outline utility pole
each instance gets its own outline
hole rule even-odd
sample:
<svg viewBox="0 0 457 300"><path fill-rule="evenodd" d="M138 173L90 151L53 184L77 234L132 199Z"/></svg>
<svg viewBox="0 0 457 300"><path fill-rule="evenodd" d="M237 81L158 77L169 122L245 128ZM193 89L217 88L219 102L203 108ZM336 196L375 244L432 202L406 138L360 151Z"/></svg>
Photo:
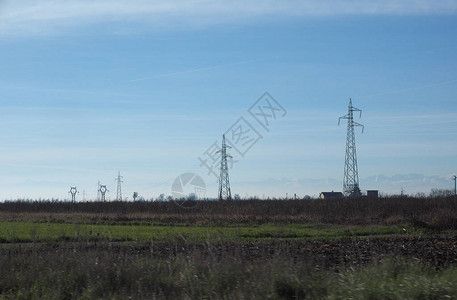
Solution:
<svg viewBox="0 0 457 300"><path fill-rule="evenodd" d="M219 192L218 194L219 200L231 200L231 192L230 187L228 170L227 157L232 158L232 156L226 153L227 149L232 147L226 145L225 139L225 135L223 135L222 144L222 148L217 153L221 152L221 164L220 168L219 187Z"/></svg>
<svg viewBox="0 0 457 300"><path fill-rule="evenodd" d="M360 118L363 111L352 106L352 101L350 98L348 108L348 114L344 116L339 118L338 125L340 124L341 119L348 120L347 129L346 149L345 158L345 163L343 185L343 191L346 196L355 197L361 197L361 192L359 186L358 170L357 161L356 148L354 127L361 126L363 134L364 126L358 123L354 122L353 113L356 112L360 112Z"/></svg>
<svg viewBox="0 0 457 300"><path fill-rule="evenodd" d="M68 192L71 194L72 200L70 201L75 202L75 199L76 195L78 192L76 187L70 187L70 191Z"/></svg>
<svg viewBox="0 0 457 300"><path fill-rule="evenodd" d="M120 175L120 170L118 173L118 177L114 180L117 181L117 192L116 201L122 201L121 182L122 183L123 183L122 178L124 177Z"/></svg>

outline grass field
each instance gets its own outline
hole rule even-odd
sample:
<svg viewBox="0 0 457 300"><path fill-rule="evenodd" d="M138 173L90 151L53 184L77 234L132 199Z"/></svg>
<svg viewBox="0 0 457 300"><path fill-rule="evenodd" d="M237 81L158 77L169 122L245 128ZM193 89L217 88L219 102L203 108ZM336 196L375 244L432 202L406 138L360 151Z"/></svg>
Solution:
<svg viewBox="0 0 457 300"><path fill-rule="evenodd" d="M323 201L319 200L237 201L194 203L187 208L173 203L127 203L123 202L103 203L68 203L41 201L0 203L0 299L254 299L457 299L457 199L398 198L394 199L347 199L336 201Z"/></svg>
<svg viewBox="0 0 457 300"><path fill-rule="evenodd" d="M366 226L348 226L325 224L294 224L282 225L266 224L250 226L242 225L226 227L216 226L202 226L164 225L128 223L110 225L96 224L61 223L22 221L0 221L0 241L8 243L48 242L71 241L77 242L88 241L112 241L116 242L127 241L134 241L138 242L151 241L182 240L187 242L230 241L249 242L276 239L330 239L354 237L361 237L384 236L414 234L416 229L396 226L382 226L378 225Z"/></svg>

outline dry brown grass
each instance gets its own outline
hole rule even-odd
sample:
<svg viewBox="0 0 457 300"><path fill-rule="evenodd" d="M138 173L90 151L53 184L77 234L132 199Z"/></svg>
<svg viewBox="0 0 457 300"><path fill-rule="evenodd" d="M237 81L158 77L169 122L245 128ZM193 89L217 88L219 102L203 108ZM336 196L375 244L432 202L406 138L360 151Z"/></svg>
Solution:
<svg viewBox="0 0 457 300"><path fill-rule="evenodd" d="M198 202L194 207L184 208L173 202L94 202L72 203L37 201L33 202L18 202L0 203L0 220L30 220L44 222L101 223L123 223L131 222L165 224L211 225L262 224L268 223L279 224L302 223L323 223L349 225L360 225L367 224L390 225L408 224L418 225L421 221L431 228L442 229L457 229L457 200L452 198L381 198L375 199L304 200L256 200L234 201L218 201Z"/></svg>

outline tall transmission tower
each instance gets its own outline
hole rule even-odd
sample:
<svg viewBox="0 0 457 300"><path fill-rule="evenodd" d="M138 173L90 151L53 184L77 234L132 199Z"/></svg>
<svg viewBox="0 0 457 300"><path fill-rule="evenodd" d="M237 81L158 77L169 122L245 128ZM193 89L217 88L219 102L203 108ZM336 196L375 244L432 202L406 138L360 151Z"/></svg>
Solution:
<svg viewBox="0 0 457 300"><path fill-rule="evenodd" d="M123 183L122 178L123 180L123 176L120 175L120 171L118 172L118 176L115 180L117 181L117 192L116 201L122 201L121 182L122 183Z"/></svg>
<svg viewBox="0 0 457 300"><path fill-rule="evenodd" d="M363 111L352 106L352 101L353 100L349 99L348 114L344 116L339 118L338 125L340 124L341 119L348 120L347 129L346 149L345 158L344 176L343 183L343 191L346 196L355 197L361 196L361 192L359 186L359 182L357 160L354 127L361 126L363 134L364 126L354 121L353 116L354 112L360 112L360 118Z"/></svg>
<svg viewBox="0 0 457 300"><path fill-rule="evenodd" d="M452 175L451 177L453 181L454 179L454 196L457 196L457 175Z"/></svg>
<svg viewBox="0 0 457 300"><path fill-rule="evenodd" d="M100 191L101 184L99 180L98 182L97 187L97 199L95 200L99 201L101 200L101 196Z"/></svg>
<svg viewBox="0 0 457 300"><path fill-rule="evenodd" d="M78 192L76 187L70 187L70 191L68 192L71 194L72 200L70 201L75 202L76 196L76 195Z"/></svg>
<svg viewBox="0 0 457 300"><path fill-rule="evenodd" d="M223 135L222 144L222 148L217 153L221 152L221 164L220 169L219 186L219 190L218 194L219 200L231 200L231 193L229 179L227 160L227 157L232 158L232 156L228 154L227 153L227 148L231 148L232 147L226 145L225 139L225 135Z"/></svg>
<svg viewBox="0 0 457 300"><path fill-rule="evenodd" d="M100 185L99 191L101 195L101 201L105 202L106 200L105 195L107 194L105 193L109 191L106 186L107 185Z"/></svg>

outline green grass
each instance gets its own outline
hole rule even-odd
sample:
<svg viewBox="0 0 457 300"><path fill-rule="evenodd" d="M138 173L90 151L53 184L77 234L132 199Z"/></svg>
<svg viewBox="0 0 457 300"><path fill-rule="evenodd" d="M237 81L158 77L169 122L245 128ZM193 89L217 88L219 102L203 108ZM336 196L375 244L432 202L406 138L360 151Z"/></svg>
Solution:
<svg viewBox="0 0 457 300"><path fill-rule="evenodd" d="M395 226L346 226L326 224L300 224L280 225L266 224L255 226L232 226L228 227L206 226L181 226L149 225L108 225L86 224L56 223L50 223L23 221L0 221L0 241L9 243L20 242L80 241L90 240L129 241L171 240L178 239L187 242L224 241L257 241L275 239L323 239L357 237L382 236L403 234L407 232L404 228Z"/></svg>
<svg viewBox="0 0 457 300"><path fill-rule="evenodd" d="M161 260L131 253L127 255L109 252L83 252L75 251L59 253L54 250L48 252L20 253L0 258L0 299L201 299L400 299L456 299L457 291L457 269L453 267L438 270L429 265L410 260L391 258L354 269L347 268L338 272L327 270L315 270L311 264L293 264L288 260L272 261L267 259L261 263L241 262L231 257L225 257L221 260L202 257L198 255L189 257L180 255Z"/></svg>
<svg viewBox="0 0 457 300"><path fill-rule="evenodd" d="M438 270L426 264L421 263L417 261L397 259L388 259L380 263L373 264L355 271L345 271L339 276L333 276L333 284L336 288L329 295L328 299L347 299L351 298L362 299L457 299L457 269L454 267Z"/></svg>

